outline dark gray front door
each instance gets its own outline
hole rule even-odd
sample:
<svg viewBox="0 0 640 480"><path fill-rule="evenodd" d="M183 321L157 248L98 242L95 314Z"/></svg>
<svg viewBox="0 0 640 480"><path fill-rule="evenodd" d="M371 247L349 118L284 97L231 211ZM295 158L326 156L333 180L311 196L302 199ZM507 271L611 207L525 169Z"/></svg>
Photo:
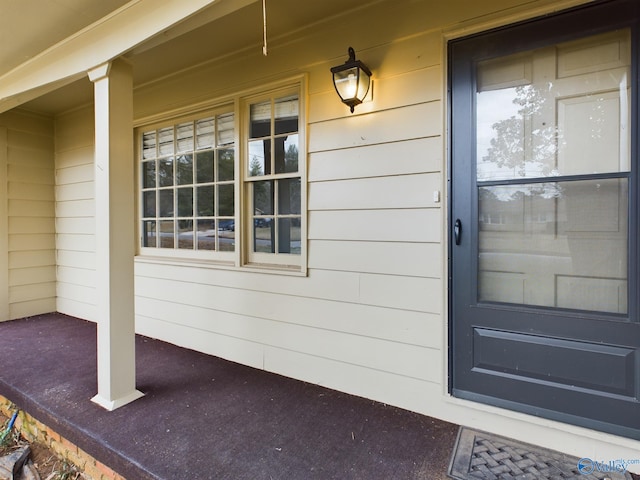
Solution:
<svg viewBox="0 0 640 480"><path fill-rule="evenodd" d="M451 346L451 392L456 396L640 439L639 367L640 363L640 327L638 315L638 240L637 145L638 132L637 45L638 2L624 0L601 3L450 43L451 138Z"/></svg>

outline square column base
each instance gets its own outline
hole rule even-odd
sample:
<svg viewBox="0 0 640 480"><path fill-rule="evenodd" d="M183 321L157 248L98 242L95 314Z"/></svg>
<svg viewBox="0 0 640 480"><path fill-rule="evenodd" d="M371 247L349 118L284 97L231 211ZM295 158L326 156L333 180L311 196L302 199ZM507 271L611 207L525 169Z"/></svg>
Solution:
<svg viewBox="0 0 640 480"><path fill-rule="evenodd" d="M144 396L144 393L137 390L135 390L128 394L117 399L111 400L105 398L99 394L98 394L90 400L95 403L109 411L112 411L136 400Z"/></svg>

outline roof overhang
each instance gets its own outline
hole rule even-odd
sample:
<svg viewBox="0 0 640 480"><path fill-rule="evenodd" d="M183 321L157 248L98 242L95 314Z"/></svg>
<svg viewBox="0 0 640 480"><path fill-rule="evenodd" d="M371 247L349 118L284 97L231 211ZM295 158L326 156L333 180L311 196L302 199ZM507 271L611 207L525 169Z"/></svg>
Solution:
<svg viewBox="0 0 640 480"><path fill-rule="evenodd" d="M139 53L173 39L190 31L238 10L259 0L132 0L118 9L0 76L0 113L4 112L60 88L86 76L88 71L95 67L132 52Z"/></svg>

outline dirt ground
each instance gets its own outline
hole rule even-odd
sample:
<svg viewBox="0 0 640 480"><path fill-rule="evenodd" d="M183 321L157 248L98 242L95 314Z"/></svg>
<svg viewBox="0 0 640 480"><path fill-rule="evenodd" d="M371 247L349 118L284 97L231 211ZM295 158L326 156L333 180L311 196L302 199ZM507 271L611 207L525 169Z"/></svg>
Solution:
<svg viewBox="0 0 640 480"><path fill-rule="evenodd" d="M45 446L37 443L30 443L19 437L14 429L10 434L10 439L6 441L4 445L0 446L0 457L21 445L29 444L31 451L30 458L41 480L78 480L86 478L77 470L75 466L70 464L58 456L51 450ZM0 413L0 436L5 430L10 420ZM1 474L0 480L4 480Z"/></svg>

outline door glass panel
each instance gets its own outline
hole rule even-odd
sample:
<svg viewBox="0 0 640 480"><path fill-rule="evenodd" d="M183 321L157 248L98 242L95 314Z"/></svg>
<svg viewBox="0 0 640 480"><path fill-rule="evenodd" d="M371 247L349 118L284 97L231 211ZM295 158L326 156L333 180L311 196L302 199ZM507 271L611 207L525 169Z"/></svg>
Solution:
<svg viewBox="0 0 640 480"><path fill-rule="evenodd" d="M630 36L628 30L620 30L575 41L481 62L477 66L476 119L476 174L478 186L478 300L626 314L628 309L628 222L630 154Z"/></svg>
<svg viewBox="0 0 640 480"><path fill-rule="evenodd" d="M628 180L615 178L566 182L538 183L481 187L479 191L479 279L478 292L479 300L619 313L627 313L627 290Z"/></svg>
<svg viewBox="0 0 640 480"><path fill-rule="evenodd" d="M482 62L478 64L476 101L477 117L476 167L478 181L620 172L629 171L630 63L630 43L628 30L622 30L577 41Z"/></svg>

